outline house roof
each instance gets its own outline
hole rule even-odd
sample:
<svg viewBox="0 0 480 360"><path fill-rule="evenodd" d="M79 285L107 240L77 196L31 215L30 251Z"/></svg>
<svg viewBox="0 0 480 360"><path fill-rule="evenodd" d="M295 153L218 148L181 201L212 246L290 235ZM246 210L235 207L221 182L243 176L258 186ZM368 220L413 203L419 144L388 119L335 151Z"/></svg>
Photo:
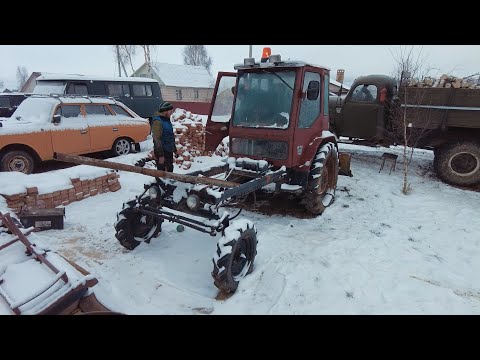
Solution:
<svg viewBox="0 0 480 360"><path fill-rule="evenodd" d="M339 89L342 85L341 83L335 80L331 79L330 78L330 83L339 87ZM345 85L344 83L343 85L343 89L349 90L350 88L350 87Z"/></svg>
<svg viewBox="0 0 480 360"><path fill-rule="evenodd" d="M200 88L213 88L214 84L214 80L205 67L201 66L160 63L156 62L151 65L163 83L167 86L189 87Z"/></svg>

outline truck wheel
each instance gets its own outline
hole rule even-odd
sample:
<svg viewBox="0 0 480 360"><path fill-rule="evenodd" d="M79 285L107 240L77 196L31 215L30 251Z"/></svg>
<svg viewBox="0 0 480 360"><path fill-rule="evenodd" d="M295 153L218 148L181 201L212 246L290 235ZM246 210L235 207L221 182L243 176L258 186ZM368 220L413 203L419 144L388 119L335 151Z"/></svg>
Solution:
<svg viewBox="0 0 480 360"><path fill-rule="evenodd" d="M317 152L312 162L306 192L305 191L303 202L307 210L314 215L319 215L323 213L326 208L332 204L334 200L338 175L338 168L339 166L337 149L334 143L330 142L321 146Z"/></svg>
<svg viewBox="0 0 480 360"><path fill-rule="evenodd" d="M450 143L443 146L437 150L434 159L434 168L439 178L445 182L453 185L468 186L480 183L480 144L473 141L465 141L467 142L455 143Z"/></svg>
<svg viewBox="0 0 480 360"><path fill-rule="evenodd" d="M123 138L118 138L114 143L112 148L114 156L116 156L125 155L130 153L132 149L131 141L129 139Z"/></svg>
<svg viewBox="0 0 480 360"><path fill-rule="evenodd" d="M34 169L34 161L31 155L24 151L16 150L14 151L10 151L5 154L1 160L0 165L2 171L21 172L27 174L31 174Z"/></svg>
<svg viewBox="0 0 480 360"><path fill-rule="evenodd" d="M116 232L115 236L123 247L129 250L133 250L135 248L143 241L149 243L152 238L157 237L161 230L161 224L164 220L151 216L142 214L134 210L134 206L136 205L136 199L123 204L122 210L117 215L117 221L115 225ZM143 201L148 201L148 197L146 197Z"/></svg>
<svg viewBox="0 0 480 360"><path fill-rule="evenodd" d="M246 220L240 221L233 221L228 228L225 229L224 234L219 240L217 244L217 250L213 258L214 267L212 273L214 280L214 285L225 293L232 293L236 290L241 279L253 271L254 260L257 253L256 249L258 241L256 236L257 232L253 222Z"/></svg>

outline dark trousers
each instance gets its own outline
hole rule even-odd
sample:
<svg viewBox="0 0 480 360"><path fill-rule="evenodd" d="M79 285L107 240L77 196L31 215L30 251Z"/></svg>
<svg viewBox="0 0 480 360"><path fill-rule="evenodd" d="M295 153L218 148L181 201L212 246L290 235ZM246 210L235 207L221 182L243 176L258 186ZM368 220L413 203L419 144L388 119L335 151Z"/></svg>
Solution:
<svg viewBox="0 0 480 360"><path fill-rule="evenodd" d="M164 152L164 157L165 159L164 164L159 164L157 161L157 169L160 170L168 172L173 172L173 152Z"/></svg>

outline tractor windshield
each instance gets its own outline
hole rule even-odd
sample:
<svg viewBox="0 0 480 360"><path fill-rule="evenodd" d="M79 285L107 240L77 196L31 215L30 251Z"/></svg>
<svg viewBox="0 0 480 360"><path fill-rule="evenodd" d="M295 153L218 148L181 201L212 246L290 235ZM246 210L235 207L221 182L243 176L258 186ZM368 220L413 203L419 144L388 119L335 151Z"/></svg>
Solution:
<svg viewBox="0 0 480 360"><path fill-rule="evenodd" d="M295 71L284 71L276 73L265 71L260 73L244 73L240 75L238 83L237 95L233 117L233 126L277 128L284 129L288 128L289 124L295 77Z"/></svg>

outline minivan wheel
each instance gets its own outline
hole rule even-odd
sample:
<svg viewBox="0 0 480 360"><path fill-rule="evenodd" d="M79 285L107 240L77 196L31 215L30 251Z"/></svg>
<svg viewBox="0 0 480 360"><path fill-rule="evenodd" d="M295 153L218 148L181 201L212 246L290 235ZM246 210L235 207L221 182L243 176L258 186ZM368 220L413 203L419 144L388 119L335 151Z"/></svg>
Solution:
<svg viewBox="0 0 480 360"><path fill-rule="evenodd" d="M17 150L15 151L10 151L6 153L3 157L0 162L0 167L2 171L21 172L27 174L31 174L34 169L34 160L31 155L24 151Z"/></svg>
<svg viewBox="0 0 480 360"><path fill-rule="evenodd" d="M130 140L125 138L121 138L116 140L112 148L114 155L117 156L125 155L130 153L132 149L132 146Z"/></svg>

